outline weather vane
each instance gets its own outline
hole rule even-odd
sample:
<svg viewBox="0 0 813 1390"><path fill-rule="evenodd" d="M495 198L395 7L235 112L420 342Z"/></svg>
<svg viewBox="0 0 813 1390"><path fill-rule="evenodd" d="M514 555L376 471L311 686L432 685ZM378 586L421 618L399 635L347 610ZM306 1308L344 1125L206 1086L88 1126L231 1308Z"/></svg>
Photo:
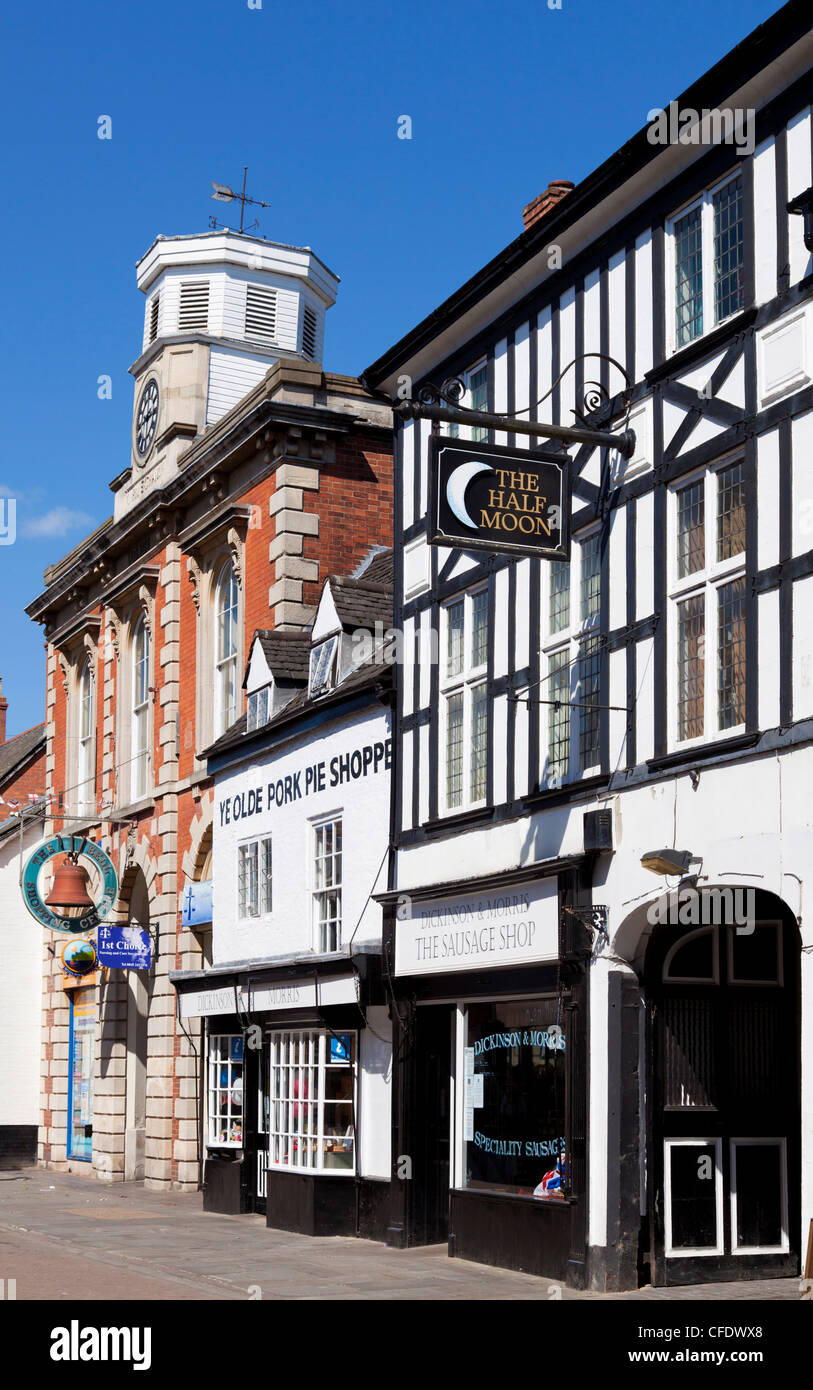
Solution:
<svg viewBox="0 0 813 1390"><path fill-rule="evenodd" d="M224 203L239 199L241 206L241 211L239 233L256 228L259 224L257 220L252 223L250 228L244 228L245 205L250 204L266 208L271 207L268 203L247 196L245 191L246 185L247 166L244 166L242 193L235 192L227 185L211 182L214 191L210 198L216 201ZM210 217L209 224L212 228L225 227L214 217Z"/></svg>

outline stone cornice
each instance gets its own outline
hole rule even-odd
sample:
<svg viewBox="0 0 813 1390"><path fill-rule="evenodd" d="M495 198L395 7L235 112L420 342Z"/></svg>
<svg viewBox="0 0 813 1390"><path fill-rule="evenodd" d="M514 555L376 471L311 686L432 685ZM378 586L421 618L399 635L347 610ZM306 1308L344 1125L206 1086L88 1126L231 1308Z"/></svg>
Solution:
<svg viewBox="0 0 813 1390"><path fill-rule="evenodd" d="M306 391L325 379L318 365L299 361L277 363L260 384L181 456L176 476L162 488L158 488L116 523L112 518L45 574L54 574L53 582L24 609L30 618L44 624L72 603L86 609L106 602L107 585L118 581L114 562L126 551L132 554L131 564L144 563L166 540L181 535L185 512L209 493L210 504L227 500L229 473L252 458L264 477L273 472L289 446L294 459L308 454L308 440L315 442L314 457L319 458L329 436L365 435L387 443L392 440L391 430L351 413L322 406L279 401L268 394L285 386ZM78 613L64 621L63 628L74 627L82 621ZM56 632L46 633L52 641Z"/></svg>

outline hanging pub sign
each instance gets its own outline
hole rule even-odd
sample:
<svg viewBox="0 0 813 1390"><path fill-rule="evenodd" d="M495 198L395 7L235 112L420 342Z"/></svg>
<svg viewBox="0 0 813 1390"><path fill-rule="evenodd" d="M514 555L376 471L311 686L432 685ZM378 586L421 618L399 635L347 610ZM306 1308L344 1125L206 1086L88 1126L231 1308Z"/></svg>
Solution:
<svg viewBox="0 0 813 1390"><path fill-rule="evenodd" d="M565 454L539 451L535 453L440 436L430 436L430 493L429 542L438 545L555 559L569 558L569 461Z"/></svg>
<svg viewBox="0 0 813 1390"><path fill-rule="evenodd" d="M99 962L108 967L148 971L151 966L151 945L149 931L139 926L129 925L101 924L97 936Z"/></svg>
<svg viewBox="0 0 813 1390"><path fill-rule="evenodd" d="M56 835L35 848L25 862L21 882L23 899L29 912L42 925L56 931L71 933L83 933L92 930L108 915L117 897L118 881L114 865L101 846L79 835L73 836ZM62 861L56 868L51 888L44 899L40 893L39 882L44 866L58 855ZM94 871L98 885L94 890L96 897L90 896L91 876L85 863Z"/></svg>

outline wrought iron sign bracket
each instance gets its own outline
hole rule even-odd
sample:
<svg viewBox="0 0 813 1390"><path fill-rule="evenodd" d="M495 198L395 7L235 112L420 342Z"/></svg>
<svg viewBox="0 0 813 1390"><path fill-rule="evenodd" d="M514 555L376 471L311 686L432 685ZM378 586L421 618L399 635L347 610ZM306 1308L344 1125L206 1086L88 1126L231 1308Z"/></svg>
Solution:
<svg viewBox="0 0 813 1390"><path fill-rule="evenodd" d="M433 422L476 426L557 441L567 445L583 444L612 449L626 459L635 455L635 432L627 428L616 433L597 428L590 428L590 416L598 423L606 421L612 408L611 398L607 389L602 383L592 381L583 383L583 412L574 409L573 414L583 423L578 426L567 426L531 420L525 420L509 415L466 408L461 403L468 390L462 378L453 377L439 386L425 382L414 397L394 400L393 412L404 420L423 418ZM632 384L624 366L605 353L589 352L568 364L547 392L535 405L541 405L570 370L588 357L596 357L615 368L624 378L625 388L621 398L628 412Z"/></svg>
<svg viewBox="0 0 813 1390"><path fill-rule="evenodd" d="M633 456L635 448L635 433L627 430L617 434L606 431L556 425L542 422L521 420L513 417L456 407L425 404L421 400L407 399L394 404L394 412L404 420L423 418L433 421L485 427L507 432L563 441L569 444L589 444L599 447L611 448L627 459Z"/></svg>

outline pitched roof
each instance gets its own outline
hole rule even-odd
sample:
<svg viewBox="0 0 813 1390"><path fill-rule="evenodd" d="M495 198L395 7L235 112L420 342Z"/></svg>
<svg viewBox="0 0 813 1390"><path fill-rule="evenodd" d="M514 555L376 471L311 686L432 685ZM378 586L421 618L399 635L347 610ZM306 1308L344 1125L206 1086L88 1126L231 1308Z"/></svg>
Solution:
<svg viewBox="0 0 813 1390"><path fill-rule="evenodd" d="M253 635L260 643L268 666L275 680L307 681L311 640L309 631L281 632L273 630L257 629Z"/></svg>
<svg viewBox="0 0 813 1390"><path fill-rule="evenodd" d="M251 743L311 712L341 704L344 700L368 690L372 692L381 687L382 691L390 687L392 680L392 665L387 662L367 662L354 669L336 686L322 696L311 698L306 686L301 690L264 724L253 730L247 730L247 712L243 713L216 741L200 753L199 757L209 759Z"/></svg>
<svg viewBox="0 0 813 1390"><path fill-rule="evenodd" d="M24 732L5 741L0 747L0 788L9 781L18 768L39 751L39 745L45 746L45 724L41 723Z"/></svg>
<svg viewBox="0 0 813 1390"><path fill-rule="evenodd" d="M359 578L331 575L328 580L338 615L344 629L351 631L361 628L373 630L378 621L389 629L393 620L393 551L389 550L375 557Z"/></svg>

